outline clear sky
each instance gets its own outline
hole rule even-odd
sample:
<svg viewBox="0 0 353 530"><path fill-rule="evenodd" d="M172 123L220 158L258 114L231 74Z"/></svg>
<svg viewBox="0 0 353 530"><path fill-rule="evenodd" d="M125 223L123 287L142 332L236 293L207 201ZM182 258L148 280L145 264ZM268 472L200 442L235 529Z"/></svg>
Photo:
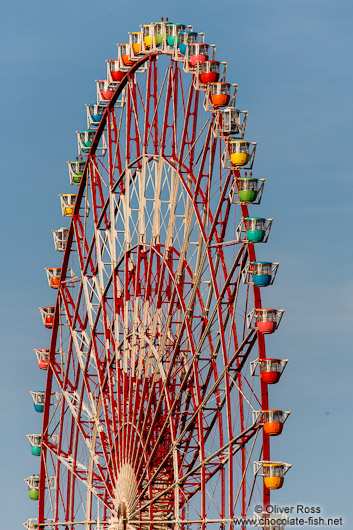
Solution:
<svg viewBox="0 0 353 530"><path fill-rule="evenodd" d="M287 308L279 331L266 343L275 356L291 358L280 385L270 389L272 406L293 411L282 436L272 444L272 456L293 464L282 489L271 497L277 505L321 506L325 516L343 516L347 530L352 528L352 387L353 370L352 349L353 310L352 165L353 82L352 61L353 39L353 6L350 0L263 0L179 1L172 4L158 0L133 2L81 0L14 1L2 5L0 37L1 150L0 165L2 186L0 334L2 362L0 375L1 419L0 530L17 530L27 518L36 516L37 504L28 498L24 478L38 471L38 461L32 456L25 435L41 431L42 416L34 412L29 390L45 388L44 375L36 366L33 347L45 348L49 343L49 332L43 328L37 307L54 304L55 293L47 285L44 266L60 266L60 256L54 250L50 230L65 225L60 212L58 193L70 192L66 161L77 155L75 130L85 127L85 104L95 100L95 79L104 79L106 59L116 58L116 42L124 42L129 31L137 30L139 25L164 18L193 25L197 31L205 31L208 43L217 43L217 58L228 61L227 79L239 84L237 106L249 111L247 139L259 142L256 160L256 175L267 179L261 211L275 220L269 243L261 249L261 258L282 262L276 282L264 295L267 306Z"/></svg>

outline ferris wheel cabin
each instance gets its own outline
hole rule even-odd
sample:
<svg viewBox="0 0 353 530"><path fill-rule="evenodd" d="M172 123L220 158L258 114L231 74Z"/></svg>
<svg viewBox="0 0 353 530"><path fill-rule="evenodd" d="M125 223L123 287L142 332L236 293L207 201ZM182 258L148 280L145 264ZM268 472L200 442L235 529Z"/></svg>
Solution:
<svg viewBox="0 0 353 530"><path fill-rule="evenodd" d="M38 365L41 370L46 370L48 369L49 359L49 354L50 350L48 349L34 349L35 354L36 354Z"/></svg>
<svg viewBox="0 0 353 530"><path fill-rule="evenodd" d="M64 227L59 228L61 229L56 230L52 230L54 242L55 250L60 252L64 252L65 250L68 237L68 229Z"/></svg>
<svg viewBox="0 0 353 530"><path fill-rule="evenodd" d="M266 359L257 359L254 363L252 372L254 376L256 366L259 365L260 377L263 382L267 384L275 384L279 381L282 374L288 361L287 359L282 360L277 358L270 358Z"/></svg>
<svg viewBox="0 0 353 530"><path fill-rule="evenodd" d="M39 308L42 317L43 323L46 328L51 329L53 326L54 319L55 307L42 307L44 308Z"/></svg>
<svg viewBox="0 0 353 530"><path fill-rule="evenodd" d="M184 56L188 50L189 56L190 54L190 44L192 44L196 43L198 34L195 32L190 31L187 31L179 33L178 37L179 43L178 45L180 53Z"/></svg>
<svg viewBox="0 0 353 530"><path fill-rule="evenodd" d="M245 219L245 225L246 237L248 241L253 243L256 242L263 242L265 237L266 229L266 219L261 217L255 217L251 218L249 217Z"/></svg>
<svg viewBox="0 0 353 530"><path fill-rule="evenodd" d="M75 185L79 185L81 181L85 165L85 160L84 162L81 157L81 159L80 161L78 158L74 161L67 161L68 167L70 180L70 184Z"/></svg>
<svg viewBox="0 0 353 530"><path fill-rule="evenodd" d="M240 167L245 166L249 163L251 156L251 143L247 141L241 140L234 140L230 142L230 155L231 163L235 166Z"/></svg>
<svg viewBox="0 0 353 530"><path fill-rule="evenodd" d="M229 103L231 95L231 84L226 82L214 82L209 85L210 89L209 96L212 105L216 107L220 107L227 106Z"/></svg>
<svg viewBox="0 0 353 530"><path fill-rule="evenodd" d="M97 98L99 103L100 103L108 102L114 94L115 90L115 89L110 86L109 81L109 80L105 79L107 80L100 80L96 81L97 87Z"/></svg>
<svg viewBox="0 0 353 530"><path fill-rule="evenodd" d="M166 30L167 44L172 47L176 44L178 47L179 43L179 35L181 32L185 32L186 28L186 25L178 23L168 23L166 27Z"/></svg>
<svg viewBox="0 0 353 530"><path fill-rule="evenodd" d="M124 65L129 67L133 65L134 63L135 62L128 58L131 56L130 45L127 43L122 43L121 45L120 43L121 51L121 59Z"/></svg>
<svg viewBox="0 0 353 530"><path fill-rule="evenodd" d="M163 19L159 22L154 23L154 29L155 39L157 46L162 46L163 42L166 37L166 27L168 23L168 18L164 21Z"/></svg>
<svg viewBox="0 0 353 530"><path fill-rule="evenodd" d="M241 111L232 106L230 106L220 110L222 121L220 127L219 126L220 132L224 135L240 135L243 137L245 130L246 123L247 119L248 111Z"/></svg>
<svg viewBox="0 0 353 530"><path fill-rule="evenodd" d="M135 55L139 55L142 50L142 42L141 33L139 32L133 32L131 33L132 43L132 48Z"/></svg>
<svg viewBox="0 0 353 530"><path fill-rule="evenodd" d="M150 49L153 45L157 43L156 41L155 34L155 28L154 24L145 24L147 25L143 25L143 33L144 45L146 50Z"/></svg>
<svg viewBox="0 0 353 530"><path fill-rule="evenodd" d="M207 60L199 63L199 78L200 82L204 84L218 82L220 75L220 62L213 60Z"/></svg>
<svg viewBox="0 0 353 530"><path fill-rule="evenodd" d="M272 262L260 261L250 263L249 272L251 276L254 285L260 287L264 287L269 286L273 282L274 276L279 264L278 263L274 264Z"/></svg>
<svg viewBox="0 0 353 530"><path fill-rule="evenodd" d="M65 217L70 217L73 215L76 199L77 194L61 194L63 195L59 195L60 199L62 214Z"/></svg>
<svg viewBox="0 0 353 530"><path fill-rule="evenodd" d="M49 285L50 287L54 289L58 289L60 282L61 268L56 267L54 268L45 268Z"/></svg>
<svg viewBox="0 0 353 530"><path fill-rule="evenodd" d="M202 62L208 60L209 56L209 51L210 45L208 44L195 42L190 44L188 48L189 52L189 60L191 67L196 67L197 63Z"/></svg>
<svg viewBox="0 0 353 530"><path fill-rule="evenodd" d="M108 70L108 80L115 83L120 83L120 82L123 78L125 74L126 73L122 70L120 68L119 60L109 60L108 62L107 60Z"/></svg>
<svg viewBox="0 0 353 530"><path fill-rule="evenodd" d="M87 123L89 128L97 128L103 116L105 109L107 108L105 104L101 104L99 103L97 104L93 103L91 104L86 104L87 118ZM72 182L71 180L72 185L80 182Z"/></svg>
<svg viewBox="0 0 353 530"><path fill-rule="evenodd" d="M282 317L284 311L270 308L265 308L261 309L255 309L256 315L256 327L259 332L266 334L272 334L278 327Z"/></svg>
<svg viewBox="0 0 353 530"><path fill-rule="evenodd" d="M269 436L277 436L281 434L283 430L283 426L289 414L289 411L283 411L275 409L270 410L263 410L262 413L263 429L265 433Z"/></svg>
<svg viewBox="0 0 353 530"><path fill-rule="evenodd" d="M77 131L78 144L79 148L79 153L82 154L88 154L92 145L94 137L97 131L93 130L80 130L82 131Z"/></svg>
<svg viewBox="0 0 353 530"><path fill-rule="evenodd" d="M283 485L284 480L284 476L286 472L286 467L284 463L280 462L268 462L263 464L264 484L269 490L276 489L280 489Z"/></svg>
<svg viewBox="0 0 353 530"><path fill-rule="evenodd" d="M238 195L239 199L242 203L249 204L254 203L258 197L259 187L259 181L257 178L247 177L240 177L237 179L238 191Z"/></svg>
<svg viewBox="0 0 353 530"><path fill-rule="evenodd" d="M39 434L28 434L26 436L30 442L31 448L31 454L35 456L40 456L41 452L41 446L42 436Z"/></svg>
<svg viewBox="0 0 353 530"><path fill-rule="evenodd" d="M291 465L284 462L272 461L259 461L254 463L254 476L258 475L264 477L264 486L271 490L276 489L280 489L283 484L285 475L291 467Z"/></svg>
<svg viewBox="0 0 353 530"><path fill-rule="evenodd" d="M41 413L45 412L44 411L45 395L45 391L30 391L34 404L34 408L36 412Z"/></svg>
<svg viewBox="0 0 353 530"><path fill-rule="evenodd" d="M269 230L268 221L270 221L265 218L259 217L247 217L244 221L246 236L246 238L249 242L254 243L264 242L265 240L266 232Z"/></svg>
<svg viewBox="0 0 353 530"><path fill-rule="evenodd" d="M32 500L36 500L36 502L39 498L39 475L33 475L24 480L27 484L28 488L28 492L29 498Z"/></svg>

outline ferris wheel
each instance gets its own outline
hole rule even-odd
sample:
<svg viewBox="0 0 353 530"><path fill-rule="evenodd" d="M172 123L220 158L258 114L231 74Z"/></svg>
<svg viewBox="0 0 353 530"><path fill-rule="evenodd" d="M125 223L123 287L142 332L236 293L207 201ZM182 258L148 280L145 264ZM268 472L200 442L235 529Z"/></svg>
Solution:
<svg viewBox="0 0 353 530"><path fill-rule="evenodd" d="M62 214L70 219L70 225L53 231L55 248L63 257L62 266L46 268L49 286L57 291L56 306L40 308L44 325L52 331L50 349L35 349L39 367L47 373L46 390L31 391L36 412L43 413L43 433L28 435L33 456L40 456L40 472L26 479L31 499L40 501L38 515L24 524L28 530L43 528L51 529L120 530L247 528L240 518L253 516L254 505L264 506L257 523L262 529L271 490L280 488L290 464L271 459L269 437L280 434L289 411L270 409L268 385L277 384L288 360L265 354L265 335L277 331L284 310L262 307L261 290L274 282L278 264L256 260L255 245L268 242L272 221L259 209L265 181L252 175L256 143L244 140L247 112L236 108L237 85L225 80L227 64L216 58L216 45L205 43L205 36L189 26L161 20L129 34L128 43L118 44L118 58L107 62L107 79L96 81L97 101L87 105L87 129L77 131L78 158L68 162L69 179L77 191L60 195Z"/></svg>

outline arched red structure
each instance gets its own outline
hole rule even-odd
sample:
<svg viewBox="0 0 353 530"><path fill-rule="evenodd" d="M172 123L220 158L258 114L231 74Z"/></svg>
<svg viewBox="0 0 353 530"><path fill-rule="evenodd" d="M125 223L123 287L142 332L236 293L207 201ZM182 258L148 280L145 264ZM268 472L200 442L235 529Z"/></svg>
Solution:
<svg viewBox="0 0 353 530"><path fill-rule="evenodd" d="M125 45L117 60L108 62L107 82L97 85L97 102L89 111L89 131L78 131L79 156L86 157L65 247L52 332L42 435L38 523L55 528L65 524L70 529L81 523L86 529L130 527L142 529L163 528L234 528L236 517L251 517L254 504L269 505L269 492L259 474L253 474L253 461L270 461L269 439L253 411L269 409L267 382L255 374L249 363L266 359L264 334L246 322L249 312L262 309L260 287L247 283L244 271L256 260L255 247L237 228L249 216L248 205L237 200L238 180L245 168L230 165L230 142L243 137L245 127L238 123L239 112L234 106L236 89L226 110L228 117L234 108L236 117L225 131L221 104L212 105L210 87L199 82L199 66L190 64L188 53L179 51L177 38L168 46L167 32L154 36L149 28L148 48L141 29L139 46ZM206 60L213 60L210 49Z"/></svg>

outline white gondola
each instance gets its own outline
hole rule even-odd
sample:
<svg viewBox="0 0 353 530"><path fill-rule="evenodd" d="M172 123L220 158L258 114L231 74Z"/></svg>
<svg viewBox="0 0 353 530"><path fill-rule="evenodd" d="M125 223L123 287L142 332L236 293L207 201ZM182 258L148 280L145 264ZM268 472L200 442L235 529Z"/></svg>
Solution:
<svg viewBox="0 0 353 530"><path fill-rule="evenodd" d="M55 250L57 251L64 252L66 248L67 239L68 237L68 229L64 227L59 228L61 229L56 230L52 230L54 242Z"/></svg>

